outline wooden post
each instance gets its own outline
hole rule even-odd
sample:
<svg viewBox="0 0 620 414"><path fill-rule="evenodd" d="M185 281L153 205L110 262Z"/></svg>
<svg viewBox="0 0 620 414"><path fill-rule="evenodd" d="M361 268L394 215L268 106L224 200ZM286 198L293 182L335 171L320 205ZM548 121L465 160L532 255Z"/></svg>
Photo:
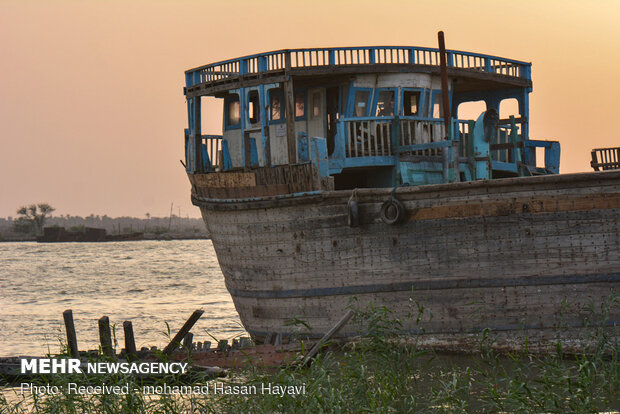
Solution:
<svg viewBox="0 0 620 414"><path fill-rule="evenodd" d="M190 332L188 332L185 336L183 340L183 346L185 349L186 350L192 350L193 336L194 335Z"/></svg>
<svg viewBox="0 0 620 414"><path fill-rule="evenodd" d="M284 83L285 115L286 119L287 135L288 157L288 164L297 164L297 141L295 129L295 111L294 90L293 81L290 75L291 65L291 60L290 53L287 50L285 60L287 80Z"/></svg>
<svg viewBox="0 0 620 414"><path fill-rule="evenodd" d="M302 366L306 366L314 357L318 352L323 345L328 341L350 320L353 315L353 310L348 310L347 312L336 325L321 338L308 353L302 362Z"/></svg>
<svg viewBox="0 0 620 414"><path fill-rule="evenodd" d="M193 98L194 102L194 127L193 134L194 138L195 164L195 173L203 172L202 151L201 119L201 96L196 96Z"/></svg>
<svg viewBox="0 0 620 414"><path fill-rule="evenodd" d="M79 350L78 350L76 333L74 325L72 310L68 309L63 312L63 317L66 329L68 350L71 357L75 358L79 358Z"/></svg>
<svg viewBox="0 0 620 414"><path fill-rule="evenodd" d="M137 354L134 335L132 324L132 322L128 321L124 321L123 324L125 343L125 349L128 360L133 360L137 359Z"/></svg>
<svg viewBox="0 0 620 414"><path fill-rule="evenodd" d="M98 322L100 342L102 350L104 355L110 357L114 357L115 353L112 344L111 333L108 316L103 316Z"/></svg>
<svg viewBox="0 0 620 414"><path fill-rule="evenodd" d="M438 37L440 60L441 81L442 103L444 123L447 139L453 140L453 158L450 163L453 174L452 180L455 182L460 182L460 175L458 161L458 150L457 143L455 143L453 134L451 134L451 116L449 94L447 68L447 60L444 35L443 31L438 31ZM442 151L449 151L447 147Z"/></svg>
<svg viewBox="0 0 620 414"><path fill-rule="evenodd" d="M183 339L191 329L196 322L202 315L205 312L202 310L196 310L185 323L168 345L164 348L163 353L169 356L180 344Z"/></svg>

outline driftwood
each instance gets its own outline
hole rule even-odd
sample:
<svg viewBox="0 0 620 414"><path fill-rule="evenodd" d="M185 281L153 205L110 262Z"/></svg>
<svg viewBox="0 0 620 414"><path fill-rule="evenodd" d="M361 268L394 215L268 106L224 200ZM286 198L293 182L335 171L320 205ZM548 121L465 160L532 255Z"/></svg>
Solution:
<svg viewBox="0 0 620 414"><path fill-rule="evenodd" d="M338 333L343 326L350 320L353 315L353 310L348 310L344 316L315 344L304 358L300 366L307 366L313 359L319 351L323 345L331 339L334 335Z"/></svg>
<svg viewBox="0 0 620 414"><path fill-rule="evenodd" d="M201 317L204 312L203 310L196 310L185 323L168 345L164 348L163 353L169 355L180 346L182 341L189 332L198 319Z"/></svg>

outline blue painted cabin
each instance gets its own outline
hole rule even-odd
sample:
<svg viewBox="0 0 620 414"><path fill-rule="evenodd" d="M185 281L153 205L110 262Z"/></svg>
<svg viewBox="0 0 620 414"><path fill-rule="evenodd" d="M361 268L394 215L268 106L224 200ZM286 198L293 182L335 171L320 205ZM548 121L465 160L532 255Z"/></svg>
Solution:
<svg viewBox="0 0 620 414"><path fill-rule="evenodd" d="M186 170L189 175L224 172L262 170L310 163L320 175L325 189L345 189L365 187L390 187L403 184L416 185L559 173L560 144L553 141L536 141L529 138L529 95L532 90L530 63L481 54L446 50L450 117L444 121L438 49L417 47L348 47L282 50L228 60L188 70L184 92L187 98L188 128L185 132ZM222 135L204 135L202 129L201 97L221 98L223 109ZM469 119L458 117L463 103L484 101L485 111ZM501 120L498 116L501 102L509 99L518 101L518 112Z"/></svg>

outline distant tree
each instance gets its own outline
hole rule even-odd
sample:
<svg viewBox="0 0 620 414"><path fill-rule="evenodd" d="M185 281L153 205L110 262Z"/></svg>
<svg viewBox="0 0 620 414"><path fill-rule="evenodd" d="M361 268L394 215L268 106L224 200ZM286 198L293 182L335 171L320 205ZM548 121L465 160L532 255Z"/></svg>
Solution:
<svg viewBox="0 0 620 414"><path fill-rule="evenodd" d="M17 210L18 217L17 221L20 222L20 226L23 230L25 223L30 223L31 229L41 234L46 220L55 210L52 206L46 203L39 203L38 205L34 204L29 206L24 206Z"/></svg>

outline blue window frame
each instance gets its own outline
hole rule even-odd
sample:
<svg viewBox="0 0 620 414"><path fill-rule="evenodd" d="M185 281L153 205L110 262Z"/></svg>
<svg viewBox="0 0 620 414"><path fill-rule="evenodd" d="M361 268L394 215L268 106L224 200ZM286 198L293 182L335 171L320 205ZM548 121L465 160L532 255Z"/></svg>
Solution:
<svg viewBox="0 0 620 414"><path fill-rule="evenodd" d="M401 101L402 103L402 111L401 115L406 116L418 117L422 117L426 116L425 103L425 90L421 88L403 88Z"/></svg>
<svg viewBox="0 0 620 414"><path fill-rule="evenodd" d="M268 90L269 102L268 112L269 120L269 124L276 124L285 122L285 111L284 94L282 88L274 88Z"/></svg>
<svg viewBox="0 0 620 414"><path fill-rule="evenodd" d="M365 117L369 116L370 108L370 103L373 89L369 88L359 88L351 87L349 91L349 98L346 113L348 117Z"/></svg>
<svg viewBox="0 0 620 414"><path fill-rule="evenodd" d="M235 93L227 95L224 101L224 110L225 114L224 119L224 124L225 130L236 129L241 128L240 107L239 95Z"/></svg>
<svg viewBox="0 0 620 414"><path fill-rule="evenodd" d="M371 116L375 116L380 117L384 116L389 117L393 116L398 113L397 88L376 88L373 101Z"/></svg>

